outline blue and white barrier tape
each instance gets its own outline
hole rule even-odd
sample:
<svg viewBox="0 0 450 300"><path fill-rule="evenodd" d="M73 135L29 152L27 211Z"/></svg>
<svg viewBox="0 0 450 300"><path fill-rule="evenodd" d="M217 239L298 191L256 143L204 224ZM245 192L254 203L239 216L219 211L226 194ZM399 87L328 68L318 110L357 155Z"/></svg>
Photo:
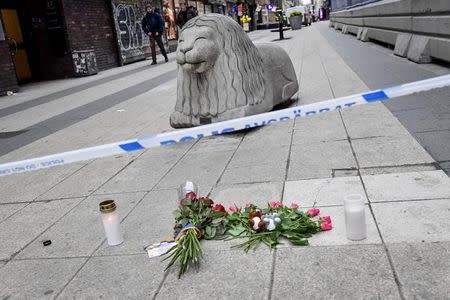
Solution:
<svg viewBox="0 0 450 300"><path fill-rule="evenodd" d="M147 137L87 148L31 159L8 163L0 164L0 176L4 176L56 166L91 159L109 156L182 142L236 131L243 129L273 124L282 121L333 111L364 104L385 100L442 87L450 86L450 75L437 77L370 92L338 98L321 102L299 106L221 122L197 127L174 131Z"/></svg>

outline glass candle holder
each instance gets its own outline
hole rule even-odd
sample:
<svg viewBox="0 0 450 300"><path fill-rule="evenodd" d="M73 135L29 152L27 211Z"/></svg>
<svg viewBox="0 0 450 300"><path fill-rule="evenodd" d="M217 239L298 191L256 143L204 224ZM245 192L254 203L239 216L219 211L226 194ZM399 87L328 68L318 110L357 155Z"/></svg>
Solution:
<svg viewBox="0 0 450 300"><path fill-rule="evenodd" d="M346 235L349 240L361 240L367 237L366 223L365 216L365 208L364 197L359 194L353 194L345 196L344 201L344 206L346 229Z"/></svg>
<svg viewBox="0 0 450 300"><path fill-rule="evenodd" d="M178 189L179 199L181 199L185 198L186 194L190 192L194 192L197 196L198 192L198 186L194 183L190 181L186 181L185 183L180 185Z"/></svg>
<svg viewBox="0 0 450 300"><path fill-rule="evenodd" d="M99 204L99 209L101 213L101 217L103 224L108 243L108 245L113 246L121 244L123 241L123 237L120 228L120 219L118 214L116 210L116 205L114 200L105 200Z"/></svg>

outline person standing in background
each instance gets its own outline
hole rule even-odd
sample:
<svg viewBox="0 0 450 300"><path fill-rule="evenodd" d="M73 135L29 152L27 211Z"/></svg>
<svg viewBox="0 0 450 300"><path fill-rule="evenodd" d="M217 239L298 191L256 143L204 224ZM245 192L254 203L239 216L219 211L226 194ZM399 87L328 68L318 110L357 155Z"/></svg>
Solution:
<svg viewBox="0 0 450 300"><path fill-rule="evenodd" d="M180 7L180 11L179 11L177 16L176 21L177 26L181 29L187 21L197 16L198 14L195 8L191 6L188 7L185 0L180 0L179 3Z"/></svg>
<svg viewBox="0 0 450 300"><path fill-rule="evenodd" d="M166 62L168 62L167 54L162 41L162 36L164 28L164 21L161 15L153 10L151 4L146 4L146 14L142 21L142 27L145 34L149 36L152 55L152 61L151 65L157 64L156 55L155 42L157 43L162 55L164 56Z"/></svg>

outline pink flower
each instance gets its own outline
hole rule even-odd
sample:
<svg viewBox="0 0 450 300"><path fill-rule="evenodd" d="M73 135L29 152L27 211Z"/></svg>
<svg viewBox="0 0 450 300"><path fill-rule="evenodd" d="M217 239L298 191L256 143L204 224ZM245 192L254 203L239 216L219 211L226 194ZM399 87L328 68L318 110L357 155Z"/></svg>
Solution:
<svg viewBox="0 0 450 300"><path fill-rule="evenodd" d="M248 204L245 204L244 208L248 208L252 207L252 204L250 203L246 203Z"/></svg>
<svg viewBox="0 0 450 300"><path fill-rule="evenodd" d="M322 222L320 226L322 231L328 231L332 229L332 224L330 223L324 222L323 224Z"/></svg>
<svg viewBox="0 0 450 300"><path fill-rule="evenodd" d="M307 211L311 217L317 216L320 212L320 210L316 208L312 208Z"/></svg>
<svg viewBox="0 0 450 300"><path fill-rule="evenodd" d="M332 223L331 218L330 216L324 216L320 218L326 223L330 223L331 224Z"/></svg>
<svg viewBox="0 0 450 300"><path fill-rule="evenodd" d="M271 208L275 208L282 207L282 203L278 201L273 201L269 203L269 205Z"/></svg>
<svg viewBox="0 0 450 300"><path fill-rule="evenodd" d="M238 208L236 205L233 205L229 207L229 211L233 212L234 213L238 212L239 209Z"/></svg>
<svg viewBox="0 0 450 300"><path fill-rule="evenodd" d="M290 208L293 209L298 209L299 207L299 205L293 202L292 204L291 202Z"/></svg>
<svg viewBox="0 0 450 300"><path fill-rule="evenodd" d="M212 208L213 211L216 212L226 212L226 211L223 205L219 204L215 204Z"/></svg>

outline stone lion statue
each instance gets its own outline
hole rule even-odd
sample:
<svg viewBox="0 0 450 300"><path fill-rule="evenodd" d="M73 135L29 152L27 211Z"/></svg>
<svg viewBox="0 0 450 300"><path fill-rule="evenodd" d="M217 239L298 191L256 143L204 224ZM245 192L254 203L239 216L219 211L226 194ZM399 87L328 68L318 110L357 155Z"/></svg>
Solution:
<svg viewBox="0 0 450 300"><path fill-rule="evenodd" d="M176 56L178 65L177 100L174 111L170 117L171 126L175 128L188 127L216 122L270 111L274 106L291 98L298 91L298 85L294 69L290 59L285 51L280 47L273 44L260 44L255 46L238 23L228 17L218 14L208 14L189 20L181 31Z"/></svg>

